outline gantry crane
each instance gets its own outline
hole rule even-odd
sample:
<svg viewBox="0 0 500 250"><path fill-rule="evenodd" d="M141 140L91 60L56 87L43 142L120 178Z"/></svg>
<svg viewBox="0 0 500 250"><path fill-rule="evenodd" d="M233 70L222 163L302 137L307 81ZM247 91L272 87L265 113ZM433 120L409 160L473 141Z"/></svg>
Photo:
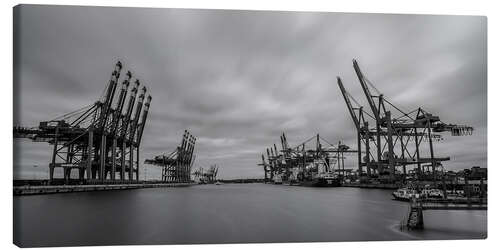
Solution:
<svg viewBox="0 0 500 250"><path fill-rule="evenodd" d="M406 177L406 165L417 165L417 173L422 173L421 164L429 164L432 168L432 179L436 181L436 167L440 165L442 161L447 161L451 157L436 157L433 142L442 140L441 132L451 132L452 136L472 135L473 128L469 126L443 123L438 116L433 115L420 107L410 112L405 112L391 103L379 92L362 72L356 60L352 60L354 69L370 108L371 114L363 110L362 106L353 98L345 88L340 77L337 77L337 82L357 131L358 151L358 167L361 174L362 167L366 165L366 173L368 177L372 177L372 170L376 171L380 180L391 182L396 181L396 167L403 167L403 181ZM422 144L424 140L428 141L429 157L422 157ZM362 158L360 148L364 142L366 155ZM375 127L370 127L365 115L374 121ZM372 143L376 149L374 158L371 149ZM369 85L379 94L373 96ZM358 106L354 107L351 101L355 102ZM399 117L393 117L396 112ZM414 141L413 146L408 142Z"/></svg>
<svg viewBox="0 0 500 250"><path fill-rule="evenodd" d="M186 130L185 131L181 143L174 151L169 154L162 154L155 157L151 159L146 159L145 162L147 164L158 166L162 168L162 181L167 182L191 182L191 168L193 164L194 160L194 151L196 140L197 139Z"/></svg>
<svg viewBox="0 0 500 250"><path fill-rule="evenodd" d="M211 165L206 172L203 167L201 167L193 172L193 175L196 177L200 184L213 184L217 179L218 169L219 169L217 165Z"/></svg>
<svg viewBox="0 0 500 250"><path fill-rule="evenodd" d="M127 113L122 113L132 77L132 72L128 71L122 81L119 95L113 108L114 99L122 68L122 63L118 61L115 66L105 90L104 95L96 102L90 105L48 121L41 121L38 127L29 128L18 126L14 126L14 138L27 138L37 142L47 142L53 146L51 161L49 165L49 182L54 183L54 168L62 168L65 183L71 182L71 171L74 169L78 170L78 183L111 182L133 181L135 172L135 181L139 180L139 148L144 130L152 98L149 94L144 104L146 90L144 86L137 102L137 107L133 116L132 114L140 81L137 78L128 98ZM120 172L120 179L116 180L116 174ZM124 174L128 172L128 180ZM136 153L136 160L133 159Z"/></svg>
<svg viewBox="0 0 500 250"><path fill-rule="evenodd" d="M309 168L308 166L318 161L323 163L326 167L325 172L335 172L343 177L346 173L344 163L344 154L354 153L358 150L351 150L348 146L343 144L339 141L337 145L332 144L324 139L318 134L301 143L296 146L291 147L288 143L284 132L280 137L282 146L282 150L278 151L275 143L274 147L266 148L267 158L267 162L263 153L261 156L262 162L258 166L263 166L265 175L265 182L279 182L300 183L301 181L310 180L314 174L317 174L319 170L316 168ZM306 149L306 144L315 141L314 148L310 149ZM329 147L323 147L324 142ZM280 180L275 180L275 177L280 178Z"/></svg>

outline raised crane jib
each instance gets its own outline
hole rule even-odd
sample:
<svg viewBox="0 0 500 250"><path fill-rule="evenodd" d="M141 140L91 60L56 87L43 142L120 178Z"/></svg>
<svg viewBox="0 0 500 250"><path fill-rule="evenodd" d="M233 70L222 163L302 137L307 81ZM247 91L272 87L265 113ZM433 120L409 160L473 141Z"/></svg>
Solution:
<svg viewBox="0 0 500 250"><path fill-rule="evenodd" d="M136 143L139 144L141 142L144 129L147 118L149 111L150 104L152 99L153 98L149 95L144 106L143 114L142 115L141 122L139 125L139 129L137 135Z"/></svg>
<svg viewBox="0 0 500 250"><path fill-rule="evenodd" d="M119 60L116 64L106 91L106 95L104 101L102 102L101 113L99 119L99 128L103 130L105 129L106 123L110 114L111 105L113 100L116 87L120 74L122 68L122 64Z"/></svg>
<svg viewBox="0 0 500 250"><path fill-rule="evenodd" d="M119 96L116 109L115 108L113 119L111 131L111 133L115 133L118 126L119 121L122 114L123 107L125 102L125 100L132 75L130 71L129 70L126 74L127 78L123 80L122 85Z"/></svg>
<svg viewBox="0 0 500 250"><path fill-rule="evenodd" d="M353 61L353 66L355 70L356 74L361 85L364 93L366 97L377 122L379 123L380 122L380 118L379 111L374 101L371 93L368 87L364 76L361 71L357 62L354 58Z"/></svg>
<svg viewBox="0 0 500 250"><path fill-rule="evenodd" d="M358 131L360 130L360 126L359 121L354 110L348 95L346 90L344 86L340 77L337 77L337 81L343 97L345 101L350 115Z"/></svg>
<svg viewBox="0 0 500 250"><path fill-rule="evenodd" d="M130 129L129 140L132 141L133 141L135 137L135 133L137 129L138 121L139 123L139 118L144 100L146 91L147 91L146 87L143 87L139 96L136 109L135 112L133 121L130 125Z"/></svg>
<svg viewBox="0 0 500 250"><path fill-rule="evenodd" d="M129 123L130 123L133 109L135 103L135 99L137 95L138 89L138 88L140 84L139 80L136 80L135 83L134 87L132 88L128 103L127 110L125 114L122 118L121 134L120 135L121 137L125 137L127 132Z"/></svg>
<svg viewBox="0 0 500 250"><path fill-rule="evenodd" d="M192 145L190 153L189 162L190 165L192 165L195 159L194 153L194 149L196 141L196 139L193 135L192 137Z"/></svg>

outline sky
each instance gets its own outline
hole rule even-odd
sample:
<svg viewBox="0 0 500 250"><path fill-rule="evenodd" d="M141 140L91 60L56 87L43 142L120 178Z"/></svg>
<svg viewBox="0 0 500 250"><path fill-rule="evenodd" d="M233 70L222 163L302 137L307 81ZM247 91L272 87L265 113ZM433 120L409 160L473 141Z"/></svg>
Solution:
<svg viewBox="0 0 500 250"><path fill-rule="evenodd" d="M16 7L15 15L14 88L14 124L34 128L40 121L49 120L93 103L101 96L117 60L147 87L153 98L141 145L141 160L174 150L180 142L185 128L197 137L194 168L218 164L220 178L263 178L260 154L275 143L280 146L280 133L285 132L290 145L297 145L318 133L334 145L339 141L356 149L356 132L335 78L340 76L351 95L368 111L368 105L352 66L352 60L356 58L365 75L388 100L403 110L410 111L420 107L439 117L446 123L471 125L474 129L473 136L453 137L448 133L443 134L444 140L435 143L436 156L450 156L451 160L442 163L447 170L455 170L476 166L487 167L487 17L470 16L408 15L340 13L216 10L90 7L24 5ZM25 139L14 139L14 178L47 178L51 147L46 143L35 143ZM141 178L158 179L161 172L157 167L142 164ZM355 167L357 162L354 154L346 160L346 168Z"/></svg>

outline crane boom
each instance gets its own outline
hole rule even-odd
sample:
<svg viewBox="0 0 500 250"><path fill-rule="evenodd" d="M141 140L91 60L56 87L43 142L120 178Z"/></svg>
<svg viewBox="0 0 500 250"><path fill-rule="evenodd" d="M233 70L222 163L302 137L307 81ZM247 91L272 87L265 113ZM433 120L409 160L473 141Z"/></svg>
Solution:
<svg viewBox="0 0 500 250"><path fill-rule="evenodd" d="M127 110L125 114L122 118L122 123L120 137L125 137L127 132L128 126L131 120L131 116L135 102L136 95L137 97L138 88L140 84L139 80L135 80L135 86L132 88L128 103Z"/></svg>
<svg viewBox="0 0 500 250"><path fill-rule="evenodd" d="M106 91L106 95L103 103L101 103L102 106L100 115L99 124L99 128L103 131L104 131L110 112L111 106L114 96L115 91L122 67L122 65L120 61L118 61L115 66L115 68L112 74L108 87Z"/></svg>
<svg viewBox="0 0 500 250"><path fill-rule="evenodd" d="M135 137L135 133L137 129L139 121L139 118L141 113L142 107L144 100L146 91L147 91L146 87L143 87L139 96L139 98L137 104L136 110L135 110L133 122L131 123L129 136L129 140L132 141L133 141Z"/></svg>
<svg viewBox="0 0 500 250"><path fill-rule="evenodd" d="M145 125L149 111L150 104L152 99L153 98L149 95L145 104L144 103L144 108L142 116L141 122L139 125L139 129L137 135L136 143L139 145L141 141Z"/></svg>
<svg viewBox="0 0 500 250"><path fill-rule="evenodd" d="M350 115L358 131L360 130L360 126L359 121L354 110L351 102L346 90L343 85L342 81L340 77L337 77L337 81L343 97L345 101Z"/></svg>
<svg viewBox="0 0 500 250"><path fill-rule="evenodd" d="M355 70L357 76L362 87L364 93L366 97L377 122L378 123L380 123L380 116L379 111L372 97L373 97L368 87L364 76L362 73L356 60L354 58L353 62L353 66Z"/></svg>
<svg viewBox="0 0 500 250"><path fill-rule="evenodd" d="M130 71L128 71L126 75L127 75L127 77L122 83L122 87L119 96L116 109L115 108L113 119L111 131L111 133L114 133L118 127L119 120L122 112L125 100L126 94L127 96L128 89L132 75Z"/></svg>

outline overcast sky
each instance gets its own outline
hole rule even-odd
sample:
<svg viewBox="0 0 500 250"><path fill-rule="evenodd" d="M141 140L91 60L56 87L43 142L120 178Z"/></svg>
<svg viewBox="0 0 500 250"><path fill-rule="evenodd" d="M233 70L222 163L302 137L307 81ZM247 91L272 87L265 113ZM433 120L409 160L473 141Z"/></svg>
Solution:
<svg viewBox="0 0 500 250"><path fill-rule="evenodd" d="M37 126L39 121L48 120L95 102L100 96L107 83L116 60L121 60L125 70L129 70L147 86L153 98L141 148L142 159L173 150L180 142L184 129L189 129L197 138L195 168L218 163L221 178L263 177L262 167L257 166L262 152L274 143L280 146L279 133L286 132L290 145L295 145L318 133L324 138L334 143L340 140L355 149L355 130L336 82L336 76L341 76L348 91L368 110L367 104L352 66L352 59L356 58L366 76L389 101L406 111L420 107L440 117L444 122L470 125L475 128L473 136L451 137L449 133L444 134L445 140L436 144L436 156L450 156L451 160L443 164L448 169L459 169L476 165L487 167L487 71L486 18L466 16L397 15L251 11L39 6L38 6L21 6L17 18L15 71L18 77L14 96L17 113L13 125ZM51 149L47 143L35 143L25 140L15 140L15 149L20 155L14 160L15 178L47 177ZM160 178L157 167L147 166L147 178ZM348 164L354 166L357 162L349 159Z"/></svg>

